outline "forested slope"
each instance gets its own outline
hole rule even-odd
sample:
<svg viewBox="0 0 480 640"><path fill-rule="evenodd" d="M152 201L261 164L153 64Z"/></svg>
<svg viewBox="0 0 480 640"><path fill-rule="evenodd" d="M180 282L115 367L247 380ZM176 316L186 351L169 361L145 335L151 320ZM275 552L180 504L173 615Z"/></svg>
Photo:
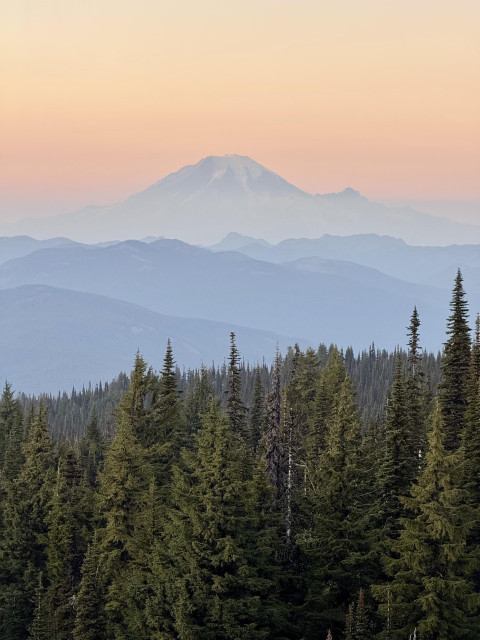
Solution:
<svg viewBox="0 0 480 640"><path fill-rule="evenodd" d="M232 333L229 362L222 369L177 372L170 342L158 376L138 353L129 379L124 373L111 383L57 397L15 397L7 382L0 404L0 637L5 640L49 639L82 640L233 639L276 638L314 640L329 636L336 640L398 639L445 640L478 640L480 597L480 322L472 340L460 272L455 282L442 361L421 351L420 319L415 309L411 316L405 352L389 353L372 349L358 356L333 346L277 353L272 367L251 368L243 364Z"/></svg>

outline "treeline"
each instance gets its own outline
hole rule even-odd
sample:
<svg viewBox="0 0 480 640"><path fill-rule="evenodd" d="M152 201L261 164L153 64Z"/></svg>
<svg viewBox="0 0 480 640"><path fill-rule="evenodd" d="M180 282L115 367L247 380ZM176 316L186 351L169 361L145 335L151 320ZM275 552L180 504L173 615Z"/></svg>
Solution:
<svg viewBox="0 0 480 640"><path fill-rule="evenodd" d="M45 394L34 397L21 392L17 397L25 413L32 405L37 408L41 402L48 408L49 433L55 441L65 441L73 444L85 436L88 420L95 409L100 430L107 438L111 438L115 431L117 415L116 408L130 384L130 377L122 372L113 381L86 386L80 390L73 389L69 395L65 392L57 395ZM383 419L386 400L394 379L396 363L399 358L406 367L409 352L399 348L393 352L373 346L355 356L352 347L340 352L343 358L346 371L354 385L357 405L364 430L374 421ZM241 399L248 410L252 408L255 382L259 376L264 396L271 391L274 367L263 362L253 366L248 363L240 363L241 389ZM227 363L219 367L211 366L204 369L214 395L224 410L229 387L229 369ZM435 393L441 378L441 354L422 352L422 369L425 382L431 393ZM200 370L181 370L176 366L177 388L181 399L191 397L200 376ZM290 382L295 351L290 347L281 360L280 377L282 388ZM326 367L331 350L336 351L337 346L320 344L316 350L316 366L319 371Z"/></svg>
<svg viewBox="0 0 480 640"><path fill-rule="evenodd" d="M56 398L16 398L7 383L0 404L0 637L4 640L234 640L239 639L344 640L479 640L480 620L480 321L472 342L461 273L457 273L440 372L437 357L423 355L419 342L420 319L415 309L408 328L408 350L389 354L371 349L357 358L332 346L302 352L297 346L283 358L277 353L273 367L244 367L232 333L229 362L224 368L179 373L169 343L161 373L157 376L138 353L130 378ZM56 428L50 428L47 402ZM384 403L387 382L392 386Z"/></svg>

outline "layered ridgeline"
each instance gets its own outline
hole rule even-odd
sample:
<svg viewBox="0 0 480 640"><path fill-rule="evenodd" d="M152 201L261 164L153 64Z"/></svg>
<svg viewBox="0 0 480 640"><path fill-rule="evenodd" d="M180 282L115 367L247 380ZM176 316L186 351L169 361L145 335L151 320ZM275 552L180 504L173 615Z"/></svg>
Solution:
<svg viewBox="0 0 480 640"><path fill-rule="evenodd" d="M107 206L90 206L75 212L49 218L28 220L1 226L0 233L7 235L25 233L44 238L63 234L80 241L95 242L116 239L140 239L150 235L179 238L188 242L210 244L232 230L247 234L260 235L273 242L294 236L317 237L324 234L350 235L356 233L377 233L401 238L414 244L440 244L480 242L480 226L459 224L447 219L428 215L407 207L390 207L370 201L352 188L348 188L341 192L323 195L306 193L248 157L234 155L206 157L196 164L184 167L122 202Z"/></svg>
<svg viewBox="0 0 480 640"><path fill-rule="evenodd" d="M480 496L480 321L472 342L462 278L458 272L451 302L440 386L432 385L428 360L423 355L420 318L414 309L409 322L406 353L388 358L396 370L384 412L374 420L361 420L350 375L353 353L335 348L292 350L283 359L278 351L273 366L247 377L233 332L221 388L214 370L192 371L188 386L176 376L174 356L169 342L158 376L138 353L127 385L116 389L116 430L112 429L100 400L106 389L93 394L86 430L64 413L72 428L52 438L45 403L22 407L7 383L0 401L0 635L3 640L30 640L56 637L66 640L197 640L266 639L313 640L407 640L477 640L480 623L480 537L477 512ZM373 350L369 355L365 388L386 377Z"/></svg>
<svg viewBox="0 0 480 640"><path fill-rule="evenodd" d="M290 241L274 246L230 236L222 245L211 250L168 239L84 245L61 239L37 242L30 238L1 238L5 251L0 269L0 377L29 392L66 390L116 376L120 370L127 371L137 348L158 368L167 338L172 339L180 368L223 363L229 331L234 330L242 341L244 356L251 364L268 357L277 341L282 349L294 344L334 343L359 352L373 343L389 350L402 343L406 321L415 305L418 309L424 326L424 347L433 352L440 350L444 341L441 318L445 318L451 284L459 264L465 271L465 284L473 311L480 309L480 294L475 276L480 267L479 246L412 247L391 238L367 236ZM261 246L261 260L244 254ZM237 251L218 251L235 241Z"/></svg>

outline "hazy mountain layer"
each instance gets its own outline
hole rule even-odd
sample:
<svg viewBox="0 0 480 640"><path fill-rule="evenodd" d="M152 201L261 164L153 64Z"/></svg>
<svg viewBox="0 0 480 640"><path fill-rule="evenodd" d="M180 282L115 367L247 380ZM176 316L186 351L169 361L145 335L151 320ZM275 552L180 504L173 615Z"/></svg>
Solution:
<svg viewBox="0 0 480 640"><path fill-rule="evenodd" d="M239 348L246 359L253 363L263 358L272 361L277 343L283 351L296 339L229 324L161 315L138 306L101 296L38 285L29 285L0 292L0 380L8 379L16 390L30 393L70 391L73 386L80 388L89 381L110 380L120 372L131 370L137 348L154 368L161 369L168 337L172 340L176 361L183 367L199 367L201 363L222 365L229 352L229 332L235 331Z"/></svg>
<svg viewBox="0 0 480 640"><path fill-rule="evenodd" d="M291 238L274 245L261 240L243 236L237 233L230 233L221 242L208 248L214 251L228 251L233 244L236 250L252 258L278 264L306 258L315 257L331 260L349 261L379 270L393 277L418 283L447 287L451 286L457 270L461 269L472 290L477 287L474 281L480 267L480 245L420 246L410 246L400 239L372 234L366 234L344 237L326 235L317 239L301 238Z"/></svg>
<svg viewBox="0 0 480 640"><path fill-rule="evenodd" d="M134 303L164 314L205 319L241 325L285 335L301 336L313 344L334 342L343 347L351 345L358 349L366 347L373 341L379 346L392 347L405 342L405 329L414 305L418 307L422 321L422 339L424 346L433 349L440 348L444 338L444 320L448 314L451 283L444 289L416 285L389 277L377 271L350 263L277 265L252 259L237 252L216 253L176 241L161 240L147 244L135 241L104 247L75 246L70 248L44 249L0 266L0 288L9 288L27 284L42 284L104 295Z"/></svg>
<svg viewBox="0 0 480 640"><path fill-rule="evenodd" d="M304 192L248 157L232 155L207 157L196 164L184 167L124 201L110 206L90 206L76 212L50 218L27 220L17 224L3 225L0 231L5 234L26 233L41 237L65 235L79 241L90 242L156 236L174 237L190 242L210 244L233 229L245 234L264 237L271 241L278 241L291 236L317 237L326 233L341 235L372 232L401 238L414 244L439 244L480 242L480 226L465 225L424 214L407 207L391 207L371 202L350 187L340 193L315 195Z"/></svg>

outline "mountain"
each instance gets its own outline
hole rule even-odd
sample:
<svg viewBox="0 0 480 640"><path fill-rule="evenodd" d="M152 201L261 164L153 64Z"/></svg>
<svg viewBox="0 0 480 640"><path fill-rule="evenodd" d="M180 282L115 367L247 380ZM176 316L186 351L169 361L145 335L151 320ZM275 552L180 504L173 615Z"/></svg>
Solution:
<svg viewBox="0 0 480 640"><path fill-rule="evenodd" d="M13 237L0 237L0 264L15 258L27 255L42 248L55 248L76 245L71 239L59 237L42 240L37 240L28 236L15 236Z"/></svg>
<svg viewBox="0 0 480 640"><path fill-rule="evenodd" d="M412 246L397 238L367 234L343 237L326 235L316 239L302 238L291 238L272 246L260 240L254 240L237 234L235 238L237 251L252 258L278 264L313 257L321 258L327 260L350 261L366 267L377 269L390 276L416 283L447 287L452 283L457 269L461 269L464 276L467 290L471 289L473 295L476 295L478 271L480 270L480 245ZM209 248L215 251L227 250L231 243L231 233L219 243Z"/></svg>
<svg viewBox="0 0 480 640"><path fill-rule="evenodd" d="M0 291L0 380L11 382L15 390L33 393L66 391L103 380L110 380L120 372L131 370L137 348L154 368L161 369L168 337L172 340L175 359L181 367L198 367L201 363L221 365L228 356L230 331L234 331L243 357L253 363L265 357L268 362L272 360L277 343L283 351L296 340L265 331L254 330L230 324L162 315L141 307L106 297L38 285L29 285Z"/></svg>
<svg viewBox="0 0 480 640"><path fill-rule="evenodd" d="M184 167L122 202L108 206L90 206L75 212L49 218L28 220L12 225L4 225L0 230L7 235L20 232L42 237L54 235L66 235L78 241L88 242L157 236L172 237L195 243L211 244L233 229L243 234L263 237L276 242L290 236L317 237L324 234L348 235L367 232L394 236L415 244L439 244L480 242L480 226L462 224L421 213L409 207L391 207L371 202L354 189L348 188L340 193L320 195L306 193L248 157L234 155L206 157L196 164Z"/></svg>
<svg viewBox="0 0 480 640"><path fill-rule="evenodd" d="M334 342L343 347L351 345L356 349L366 348L373 340L379 346L390 348L405 342L405 329L414 306L418 307L423 325L422 343L433 350L439 348L444 340L444 319L448 315L451 281L444 289L417 285L390 277L372 269L349 263L316 265L307 269L302 265L274 264L252 259L238 252L214 252L178 241L160 240L149 243L130 241L104 247L80 245L66 248L43 249L0 266L0 290L28 284L40 284L112 297L148 308L158 313L223 322L286 335L300 336L312 344Z"/></svg>

